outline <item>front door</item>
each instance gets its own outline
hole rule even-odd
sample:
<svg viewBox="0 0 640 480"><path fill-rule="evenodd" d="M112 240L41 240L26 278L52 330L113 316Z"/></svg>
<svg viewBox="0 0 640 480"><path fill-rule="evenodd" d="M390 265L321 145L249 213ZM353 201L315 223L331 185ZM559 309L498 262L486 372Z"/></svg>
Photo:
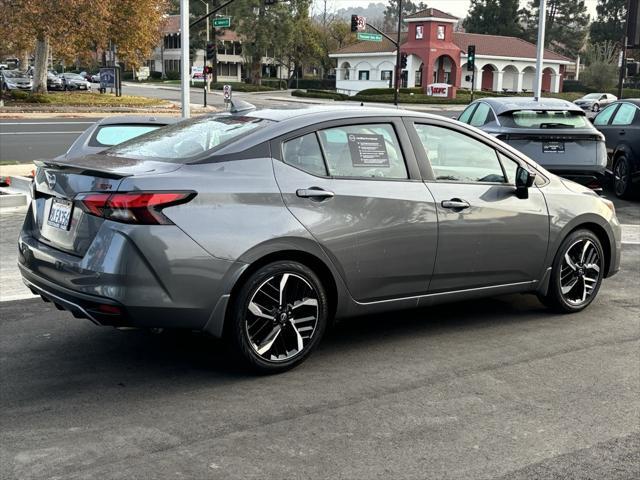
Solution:
<svg viewBox="0 0 640 480"><path fill-rule="evenodd" d="M365 302L423 294L427 291L434 265L437 239L437 223L434 201L417 172L417 165L403 125L400 121L368 119L360 121L334 122L318 130L307 129L273 143L274 169L277 181L287 207L315 238L333 261L355 301Z"/></svg>
<svg viewBox="0 0 640 480"><path fill-rule="evenodd" d="M430 288L431 293L530 282L541 279L547 249L549 224L546 204L542 194L535 186L529 189L529 199L520 199L515 196L514 178L518 163L498 152L490 145L461 131L442 126L414 123L416 133L424 152L417 151L418 161L427 162L432 172L432 179L425 182L436 200L439 228L437 259Z"/></svg>

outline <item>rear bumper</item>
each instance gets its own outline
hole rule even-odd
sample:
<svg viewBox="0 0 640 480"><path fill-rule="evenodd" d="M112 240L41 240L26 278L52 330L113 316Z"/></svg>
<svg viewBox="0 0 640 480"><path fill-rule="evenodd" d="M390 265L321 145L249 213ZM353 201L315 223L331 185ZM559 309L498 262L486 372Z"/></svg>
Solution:
<svg viewBox="0 0 640 480"><path fill-rule="evenodd" d="M219 309L220 299L229 294L232 284L227 277L240 268L240 263L215 258L206 253L189 237L176 226L134 226L105 221L84 256L75 256L43 243L30 234L28 219L18 241L18 263L24 282L32 291L61 309L67 310L77 317L87 318L97 324L115 326L177 328L200 330L212 322L222 324L225 311ZM214 312L223 318L211 319Z"/></svg>

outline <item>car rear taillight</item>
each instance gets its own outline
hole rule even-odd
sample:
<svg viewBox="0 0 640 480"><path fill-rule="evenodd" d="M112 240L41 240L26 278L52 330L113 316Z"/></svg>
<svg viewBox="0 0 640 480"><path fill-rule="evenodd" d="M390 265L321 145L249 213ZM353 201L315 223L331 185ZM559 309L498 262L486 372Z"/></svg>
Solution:
<svg viewBox="0 0 640 480"><path fill-rule="evenodd" d="M107 219L124 223L153 225L168 224L174 224L161 212L164 208L186 203L196 196L195 192L129 192L125 193L88 193L77 195L76 200L81 209L86 213Z"/></svg>

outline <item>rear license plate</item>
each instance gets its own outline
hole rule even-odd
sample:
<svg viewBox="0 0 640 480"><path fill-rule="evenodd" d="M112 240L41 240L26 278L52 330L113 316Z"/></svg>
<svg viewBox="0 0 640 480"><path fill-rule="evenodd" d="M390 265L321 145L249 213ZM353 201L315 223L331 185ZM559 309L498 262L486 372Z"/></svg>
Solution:
<svg viewBox="0 0 640 480"><path fill-rule="evenodd" d="M72 202L64 199L53 198L47 223L51 226L64 230L68 230L69 229L73 204Z"/></svg>
<svg viewBox="0 0 640 480"><path fill-rule="evenodd" d="M543 151L543 153L564 153L565 151L565 143L563 142L545 142L542 147Z"/></svg>

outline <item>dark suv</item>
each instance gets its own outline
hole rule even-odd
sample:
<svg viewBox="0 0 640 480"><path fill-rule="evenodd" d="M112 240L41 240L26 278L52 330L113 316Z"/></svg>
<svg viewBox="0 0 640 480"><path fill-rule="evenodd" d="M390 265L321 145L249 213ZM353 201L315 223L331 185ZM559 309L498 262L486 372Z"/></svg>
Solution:
<svg viewBox="0 0 640 480"><path fill-rule="evenodd" d="M629 198L637 192L640 179L640 99L624 99L616 102L608 106L600 112L594 120L594 125L605 137L608 160L607 170L612 175L615 194L621 198Z"/></svg>

